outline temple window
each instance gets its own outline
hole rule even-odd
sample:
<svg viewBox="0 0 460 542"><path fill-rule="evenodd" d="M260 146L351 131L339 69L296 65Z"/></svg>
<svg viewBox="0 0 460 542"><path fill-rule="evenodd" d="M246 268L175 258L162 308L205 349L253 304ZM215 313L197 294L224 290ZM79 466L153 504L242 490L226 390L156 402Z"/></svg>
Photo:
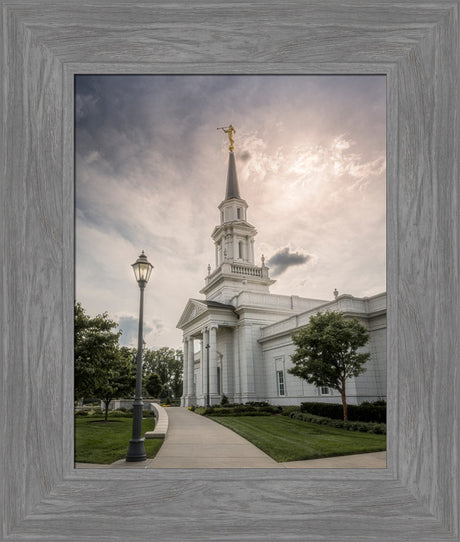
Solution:
<svg viewBox="0 0 460 542"><path fill-rule="evenodd" d="M280 370L276 371L277 381L277 387L278 395L281 396L286 396L285 389L284 371Z"/></svg>

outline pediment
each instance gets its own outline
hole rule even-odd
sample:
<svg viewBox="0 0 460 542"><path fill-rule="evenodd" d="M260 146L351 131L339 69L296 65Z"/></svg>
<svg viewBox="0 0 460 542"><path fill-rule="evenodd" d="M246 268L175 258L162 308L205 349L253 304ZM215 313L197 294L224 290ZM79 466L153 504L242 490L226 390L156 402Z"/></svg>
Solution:
<svg viewBox="0 0 460 542"><path fill-rule="evenodd" d="M194 299L189 299L176 327L181 329L198 316L206 312L208 308L206 304Z"/></svg>

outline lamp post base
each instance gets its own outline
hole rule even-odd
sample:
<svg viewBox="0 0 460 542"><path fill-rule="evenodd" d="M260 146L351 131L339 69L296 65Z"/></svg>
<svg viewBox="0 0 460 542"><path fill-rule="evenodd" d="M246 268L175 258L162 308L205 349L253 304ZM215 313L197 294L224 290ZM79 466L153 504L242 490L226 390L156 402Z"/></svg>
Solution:
<svg viewBox="0 0 460 542"><path fill-rule="evenodd" d="M126 459L127 462L138 462L147 460L144 444L144 438L140 439L131 439L130 441Z"/></svg>

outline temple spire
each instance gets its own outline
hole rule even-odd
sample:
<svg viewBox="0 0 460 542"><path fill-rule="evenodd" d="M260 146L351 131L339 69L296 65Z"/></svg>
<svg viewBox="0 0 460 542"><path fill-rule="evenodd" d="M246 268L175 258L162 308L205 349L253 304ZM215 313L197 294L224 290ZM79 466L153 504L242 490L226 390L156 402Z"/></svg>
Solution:
<svg viewBox="0 0 460 542"><path fill-rule="evenodd" d="M216 129L221 130L228 135L229 143L229 160L227 177L226 192L225 200L234 199L232 198L240 199L239 189L238 185L234 152L234 142L233 135L236 131L231 124L227 127L221 127Z"/></svg>
<svg viewBox="0 0 460 542"><path fill-rule="evenodd" d="M240 199L238 183L236 170L235 157L233 152L229 152L229 160L227 177L226 192L225 200L227 200L235 198Z"/></svg>

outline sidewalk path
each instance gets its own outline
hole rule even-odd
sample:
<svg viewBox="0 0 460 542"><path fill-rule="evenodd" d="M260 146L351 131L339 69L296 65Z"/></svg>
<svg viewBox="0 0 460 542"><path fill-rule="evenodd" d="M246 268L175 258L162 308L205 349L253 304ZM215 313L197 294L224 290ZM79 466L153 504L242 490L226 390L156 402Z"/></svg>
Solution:
<svg viewBox="0 0 460 542"><path fill-rule="evenodd" d="M169 428L167 436L156 457L140 463L128 463L124 460L120 460L110 465L102 465L76 464L77 468L225 468L386 468L386 452L380 452L292 462L278 463L242 437L211 419L201 416L181 407L167 407L167 412L169 419Z"/></svg>
<svg viewBox="0 0 460 542"><path fill-rule="evenodd" d="M156 457L149 461L148 468L279 468L279 464L252 444L240 436L216 422L180 407L170 407L166 409L169 419L169 430L166 438Z"/></svg>

